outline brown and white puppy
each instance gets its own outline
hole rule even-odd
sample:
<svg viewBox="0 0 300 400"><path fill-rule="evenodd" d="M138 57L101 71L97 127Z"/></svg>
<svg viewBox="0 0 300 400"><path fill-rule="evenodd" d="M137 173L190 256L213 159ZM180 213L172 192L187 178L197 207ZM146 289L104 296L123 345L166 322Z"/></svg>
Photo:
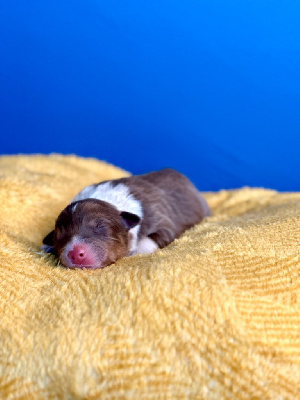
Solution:
<svg viewBox="0 0 300 400"><path fill-rule="evenodd" d="M168 169L142 175L102 182L85 188L77 194L71 203L61 213L56 220L55 229L45 237L43 251L55 253L63 265L70 268L102 268L114 262L120 258L129 255L151 253L157 249L165 247L187 229L198 223L205 217L211 214L206 202L199 192L187 178L175 170Z"/></svg>

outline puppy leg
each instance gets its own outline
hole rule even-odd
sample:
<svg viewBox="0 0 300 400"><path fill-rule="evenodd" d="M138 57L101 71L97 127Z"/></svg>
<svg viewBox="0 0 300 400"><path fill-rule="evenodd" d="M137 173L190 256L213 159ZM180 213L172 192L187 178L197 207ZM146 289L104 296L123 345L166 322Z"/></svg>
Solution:
<svg viewBox="0 0 300 400"><path fill-rule="evenodd" d="M158 246L151 238L147 237L143 237L142 240L141 238L137 244L136 254L148 254L153 252L158 249Z"/></svg>

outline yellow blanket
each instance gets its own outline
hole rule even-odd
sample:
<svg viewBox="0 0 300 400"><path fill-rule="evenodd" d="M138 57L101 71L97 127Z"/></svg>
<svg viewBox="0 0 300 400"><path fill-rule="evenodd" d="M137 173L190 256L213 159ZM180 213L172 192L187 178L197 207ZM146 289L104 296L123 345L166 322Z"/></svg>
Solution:
<svg viewBox="0 0 300 400"><path fill-rule="evenodd" d="M57 215L80 189L88 184L125 175L124 171L93 159L54 155L6 157L0 157L0 399L19 399L201 399L300 399L300 193L279 193L269 190L247 188L205 194L214 214L167 247L151 255L141 255L125 258L102 270L90 271L70 270L56 266L53 256L40 254L39 247L43 238L52 228Z"/></svg>

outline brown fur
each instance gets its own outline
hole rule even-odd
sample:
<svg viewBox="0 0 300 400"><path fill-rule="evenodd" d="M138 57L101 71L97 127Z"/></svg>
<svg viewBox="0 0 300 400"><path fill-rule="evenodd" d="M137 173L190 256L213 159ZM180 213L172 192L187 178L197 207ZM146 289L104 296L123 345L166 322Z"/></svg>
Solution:
<svg viewBox="0 0 300 400"><path fill-rule="evenodd" d="M55 251L60 258L66 244L75 236L80 236L84 243L88 243L95 253L98 264L102 267L111 263L124 256L129 255L130 225L140 223L138 238L149 237L157 244L159 248L163 248L183 233L187 229L200 222L205 216L209 215L209 209L205 201L198 191L188 179L178 172L171 169L166 169L159 171L137 176L110 181L115 186L121 183L127 186L136 200L140 201L143 211L143 216L142 220L130 213L121 213L112 205L102 200L89 199L78 201L75 211L73 211L74 203L68 206L59 216L56 222L53 240ZM44 244L49 244L51 240L48 235L44 240Z"/></svg>
<svg viewBox="0 0 300 400"><path fill-rule="evenodd" d="M129 187L131 192L136 199L141 201L144 214L143 219L139 233L139 237L148 236L157 243L160 248L164 247L182 234L186 230L194 225L210 214L209 209L205 201L193 184L182 174L172 169L164 169L162 170L127 178L123 178L113 181L114 184L123 183Z"/></svg>
<svg viewBox="0 0 300 400"><path fill-rule="evenodd" d="M106 202L94 199L90 199L77 202L76 211L71 210L76 203L73 203L65 208L57 219L54 232L54 250L60 258L65 245L75 236L80 236L84 242L90 244L101 266L106 266L116 261L117 259L127 255L128 243L128 234L117 209Z"/></svg>

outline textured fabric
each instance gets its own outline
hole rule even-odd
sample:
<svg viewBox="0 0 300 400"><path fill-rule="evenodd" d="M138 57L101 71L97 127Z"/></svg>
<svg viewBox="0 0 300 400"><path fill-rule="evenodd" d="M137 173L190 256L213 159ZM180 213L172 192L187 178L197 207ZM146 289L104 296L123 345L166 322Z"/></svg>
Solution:
<svg viewBox="0 0 300 400"><path fill-rule="evenodd" d="M0 398L17 399L37 398L96 399L184 399L188 398L219 399L297 399L300 392L300 266L299 262L300 194L248 188L205 194L214 214L167 247L151 255L141 255L125 258L102 270L88 271L70 270L57 266L54 257L38 253L42 238L52 229L56 215L83 186L100 180L116 178L126 174L119 169L96 160L54 155L49 156L0 157L0 190L1 202L0 225Z"/></svg>

